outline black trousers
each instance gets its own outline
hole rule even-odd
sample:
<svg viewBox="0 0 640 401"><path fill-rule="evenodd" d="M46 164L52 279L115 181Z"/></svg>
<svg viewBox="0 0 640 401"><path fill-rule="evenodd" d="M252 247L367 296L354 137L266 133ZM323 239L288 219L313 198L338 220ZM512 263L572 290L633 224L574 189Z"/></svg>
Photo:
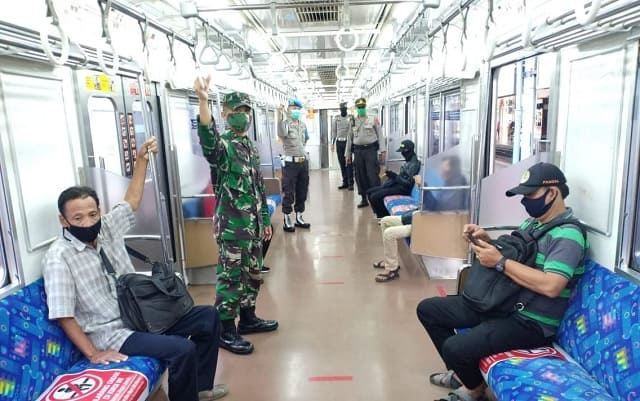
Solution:
<svg viewBox="0 0 640 401"><path fill-rule="evenodd" d="M384 197L392 195L408 195L411 193L411 189L407 190L404 186L397 184L393 184L388 186L378 186L369 189L367 195L371 208L378 218L389 216L389 214L384 204Z"/></svg>
<svg viewBox="0 0 640 401"><path fill-rule="evenodd" d="M305 208L305 203L308 194L309 178L309 167L308 160L301 163L285 162L283 169L283 179L282 181L284 196L282 204L282 212L285 214L289 214L295 209L296 212L304 212Z"/></svg>
<svg viewBox="0 0 640 401"><path fill-rule="evenodd" d="M266 256L271 242L272 236L269 240L262 239L262 251L263 261ZM271 225L272 235L273 236L274 231L273 226L274 225Z"/></svg>
<svg viewBox="0 0 640 401"><path fill-rule="evenodd" d="M218 343L220 324L218 312L213 306L194 306L190 312L164 334L154 334L143 332L136 332L129 336L119 351L125 355L136 356L146 356L155 358L166 364L169 370L168 383L169 401L198 401L198 392L211 389L213 385L218 356Z"/></svg>
<svg viewBox="0 0 640 401"><path fill-rule="evenodd" d="M513 315L507 317L495 318L479 313L468 307L461 296L449 296L429 298L420 302L417 308L418 318L426 330L448 369L453 370L467 388L473 389L483 383L483 379L478 367L480 359L493 354L521 348L533 348L551 344L553 337L545 338L541 328L535 323ZM471 328L458 334L453 333L455 328Z"/></svg>
<svg viewBox="0 0 640 401"><path fill-rule="evenodd" d="M365 149L355 149L353 162L355 171L355 177L358 188L358 193L363 196L365 196L370 188L380 186L381 183L379 175L379 163L376 149L372 146Z"/></svg>
<svg viewBox="0 0 640 401"><path fill-rule="evenodd" d="M338 161L340 166L342 178L342 184L348 186L352 186L354 182L354 176L353 167L351 163L347 164L345 156L346 141L336 141L336 146Z"/></svg>

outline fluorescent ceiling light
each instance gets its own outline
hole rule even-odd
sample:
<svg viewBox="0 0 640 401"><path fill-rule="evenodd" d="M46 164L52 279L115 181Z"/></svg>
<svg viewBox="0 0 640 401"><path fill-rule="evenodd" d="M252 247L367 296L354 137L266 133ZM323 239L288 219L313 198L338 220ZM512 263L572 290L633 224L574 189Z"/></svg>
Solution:
<svg viewBox="0 0 640 401"><path fill-rule="evenodd" d="M296 37L319 36L334 36L341 31L337 28L336 30L318 31L291 32L279 32L284 37ZM351 29L348 33L357 34L376 34L381 31L378 29Z"/></svg>

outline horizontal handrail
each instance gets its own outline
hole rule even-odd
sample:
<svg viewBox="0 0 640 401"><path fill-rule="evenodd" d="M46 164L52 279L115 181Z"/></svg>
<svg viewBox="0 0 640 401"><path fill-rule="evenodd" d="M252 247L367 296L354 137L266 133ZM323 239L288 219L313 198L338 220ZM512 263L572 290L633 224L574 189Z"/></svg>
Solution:
<svg viewBox="0 0 640 401"><path fill-rule="evenodd" d="M124 237L125 241L128 240L141 240L156 241L160 241L162 236L158 235L125 235Z"/></svg>
<svg viewBox="0 0 640 401"><path fill-rule="evenodd" d="M215 195L213 194L196 194L194 195L183 195L178 198L183 199L192 199L211 198L215 198Z"/></svg>
<svg viewBox="0 0 640 401"><path fill-rule="evenodd" d="M459 186L439 187L434 187L424 186L423 185L422 190L436 191L439 190L455 190L468 189L472 188L468 185L464 186Z"/></svg>

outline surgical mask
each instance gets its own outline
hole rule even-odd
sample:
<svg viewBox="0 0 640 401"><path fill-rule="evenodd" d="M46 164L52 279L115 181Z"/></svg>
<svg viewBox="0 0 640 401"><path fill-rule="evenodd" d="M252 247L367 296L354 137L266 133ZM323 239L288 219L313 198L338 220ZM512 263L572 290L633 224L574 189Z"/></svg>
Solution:
<svg viewBox="0 0 640 401"><path fill-rule="evenodd" d="M294 120L299 120L301 115L301 114L300 110L292 110L291 113L291 118Z"/></svg>
<svg viewBox="0 0 640 401"><path fill-rule="evenodd" d="M91 243L96 239L101 228L101 218L94 225L86 227L70 225L70 226L66 228L72 235L82 242L87 243Z"/></svg>
<svg viewBox="0 0 640 401"><path fill-rule="evenodd" d="M232 129L238 132L245 132L248 130L251 123L251 117L249 114L242 112L232 113L227 116L227 122Z"/></svg>
<svg viewBox="0 0 640 401"><path fill-rule="evenodd" d="M346 117L347 115L347 109L345 108L341 108L340 111L342 117Z"/></svg>
<svg viewBox="0 0 640 401"><path fill-rule="evenodd" d="M365 116L366 114L366 108L358 108L357 111L358 116Z"/></svg>
<svg viewBox="0 0 640 401"><path fill-rule="evenodd" d="M537 198L532 198L522 197L521 203L525 208L527 212L530 216L534 218L538 218L544 215L551 207L555 200L555 198L550 201L552 202L545 204L546 197L550 190L549 188L543 195Z"/></svg>

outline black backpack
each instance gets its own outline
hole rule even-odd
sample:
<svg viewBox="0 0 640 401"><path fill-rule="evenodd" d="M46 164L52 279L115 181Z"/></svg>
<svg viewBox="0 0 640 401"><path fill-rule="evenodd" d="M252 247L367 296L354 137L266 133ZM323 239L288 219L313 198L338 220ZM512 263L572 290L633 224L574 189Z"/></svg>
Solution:
<svg viewBox="0 0 640 401"><path fill-rule="evenodd" d="M525 307L537 294L519 285L509 278L506 274L499 272L493 268L487 268L481 265L479 261L475 258L466 276L462 295L467 305L478 312L487 313L498 316L503 316ZM491 242L505 257L531 267L535 267L535 261L538 251L538 240L555 227L563 225L573 225L579 228L586 239L585 227L576 219L568 218L549 223L539 230L535 231L528 229L514 231L510 234L501 236Z"/></svg>

